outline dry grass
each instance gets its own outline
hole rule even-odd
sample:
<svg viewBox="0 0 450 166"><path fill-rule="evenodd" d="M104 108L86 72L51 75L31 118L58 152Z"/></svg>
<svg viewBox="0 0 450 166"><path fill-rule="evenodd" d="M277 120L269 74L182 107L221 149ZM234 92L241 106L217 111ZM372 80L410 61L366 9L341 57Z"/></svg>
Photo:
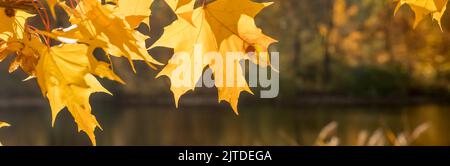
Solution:
<svg viewBox="0 0 450 166"><path fill-rule="evenodd" d="M409 146L414 144L417 139L431 127L431 123L426 122L417 126L412 132L404 131L398 132L396 135L392 130L385 128L379 128L371 132L367 130L362 130L358 132L356 142L351 144L358 146ZM315 142L315 146L339 146L341 141L337 133L338 123L334 121L328 124L322 128L321 132L319 133Z"/></svg>

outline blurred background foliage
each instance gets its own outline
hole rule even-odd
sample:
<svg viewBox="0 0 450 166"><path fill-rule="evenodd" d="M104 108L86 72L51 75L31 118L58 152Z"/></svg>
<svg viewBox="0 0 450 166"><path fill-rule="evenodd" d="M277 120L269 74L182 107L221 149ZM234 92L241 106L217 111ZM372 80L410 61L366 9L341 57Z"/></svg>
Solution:
<svg viewBox="0 0 450 166"><path fill-rule="evenodd" d="M260 23L268 33L276 35L281 42L273 48L281 52L281 70L283 89L297 95L304 93L317 93L336 94L350 96L367 96L376 97L395 96L402 97L415 96L448 97L450 85L450 62L449 49L450 41L448 11L444 17L443 33L435 23L428 19L420 24L416 29L411 28L415 15L406 7L402 7L399 13L394 17L393 11L396 4L389 0L320 0L313 1L303 0L281 0L263 14Z"/></svg>

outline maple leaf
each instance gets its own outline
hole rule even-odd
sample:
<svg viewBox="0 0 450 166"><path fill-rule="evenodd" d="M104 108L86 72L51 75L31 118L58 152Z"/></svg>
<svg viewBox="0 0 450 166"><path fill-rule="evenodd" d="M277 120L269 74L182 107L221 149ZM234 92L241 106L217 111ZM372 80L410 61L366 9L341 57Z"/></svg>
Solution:
<svg viewBox="0 0 450 166"><path fill-rule="evenodd" d="M166 2L170 8L174 11L177 16L178 17L183 19L187 21L193 25L192 18L192 16L194 8L196 1L194 0L166 0Z"/></svg>
<svg viewBox="0 0 450 166"><path fill-rule="evenodd" d="M8 71L11 73L15 71L20 66L25 72L31 76L36 75L34 70L40 55L38 50L45 49L46 45L42 43L39 37L35 35L31 35L30 33L24 33L24 38L18 39L14 38L10 38L8 41L3 43L3 48L0 48L0 62L4 60L8 55L15 55L14 59L11 63Z"/></svg>
<svg viewBox="0 0 450 166"><path fill-rule="evenodd" d="M52 112L52 124L54 124L56 117L60 111L66 107L73 117L78 125L79 131L84 131L89 137L93 145L96 145L94 132L97 127L101 128L94 115L91 114L91 107L89 103L89 98L92 93L98 92L111 93L101 86L97 79L92 75L94 74L101 77L105 77L119 82L123 82L119 77L114 74L107 64L95 60L92 54L89 50L88 46L81 44L65 44L60 46L56 46L46 49L41 52L41 56L36 67L36 77L39 85L44 96L48 98Z"/></svg>
<svg viewBox="0 0 450 166"><path fill-rule="evenodd" d="M191 62L200 62L206 52L220 52L222 56L226 56L227 52L236 52L247 53L248 48L259 48L254 51L266 51L269 45L277 41L265 35L256 26L253 18L264 8L273 3L258 3L248 0L238 0L234 1L226 0L218 0L208 4L204 4L198 8L192 10L192 23L184 19L178 19L164 29L164 33L161 37L152 47L160 46L173 48L175 53L182 52L190 53ZM178 86L181 84L177 82L181 76L175 70L186 62L181 60L180 54L175 54L168 63L156 77L167 76L172 81L171 90L174 95L176 105L178 106L179 98L188 91L195 89L195 84L202 75L203 69L209 66L213 70L216 86L219 92L219 101L228 101L237 115L238 113L237 105L239 97L242 91L252 93L244 77L242 69L238 67L234 71L235 67L225 66L228 71L224 71L220 69L223 66L219 66L213 62L205 62L201 64L186 65L191 67L190 82L189 86ZM231 86L224 86L227 81L225 73L232 73L235 78ZM246 55L237 57L233 62L232 66L240 66L240 60L249 59L253 59ZM201 45L202 49L198 52L194 51L194 45Z"/></svg>
<svg viewBox="0 0 450 166"><path fill-rule="evenodd" d="M176 10L183 6L190 4L193 2L195 3L195 0L166 0L166 2L169 6L170 7L174 10Z"/></svg>
<svg viewBox="0 0 450 166"><path fill-rule="evenodd" d="M75 39L90 45L92 49L99 47L103 48L108 54L118 57L124 56L128 59L134 71L133 60L140 60L146 62L151 68L157 68L153 65L163 65L154 59L149 55L145 46L145 38L138 32L131 28L129 24L122 18L116 15L109 9L103 6L95 0L81 0L76 9L74 10L62 4L60 5L71 15L70 22L75 26L69 30L61 32L54 35L70 39Z"/></svg>
<svg viewBox="0 0 450 166"><path fill-rule="evenodd" d="M400 7L404 5L409 5L412 10L415 14L415 20L413 26L414 28L427 16L431 15L433 20L437 21L442 31L442 26L441 22L442 16L445 13L448 0L397 0L398 2L394 13L397 13Z"/></svg>
<svg viewBox="0 0 450 166"><path fill-rule="evenodd" d="M117 5L115 10L116 14L121 15L122 15L132 28L136 28L142 22L146 24L146 25L150 27L149 22L149 16L151 15L151 11L150 8L153 2L153 0L132 0L134 1L126 0L117 0Z"/></svg>
<svg viewBox="0 0 450 166"><path fill-rule="evenodd" d="M0 23L3 23L0 27L0 39L5 40L3 41L8 41L9 38L15 38L19 39L23 38L24 30L25 32L25 27L26 19L30 17L35 16L21 10L18 10L10 8L4 8L0 7Z"/></svg>

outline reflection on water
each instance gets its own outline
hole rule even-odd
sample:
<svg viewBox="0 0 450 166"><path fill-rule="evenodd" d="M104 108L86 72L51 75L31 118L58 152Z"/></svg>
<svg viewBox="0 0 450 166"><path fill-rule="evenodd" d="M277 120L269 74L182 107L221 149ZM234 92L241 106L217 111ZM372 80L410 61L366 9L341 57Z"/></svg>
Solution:
<svg viewBox="0 0 450 166"><path fill-rule="evenodd" d="M228 109L220 108L194 107L184 108L177 110L171 107L121 108L100 106L96 105L94 111L104 130L96 132L98 145L313 145L318 134L325 125L332 121L336 121L339 125L335 135L340 138L340 145L356 145L358 134L362 131L372 132L378 128L389 129L395 133L404 132L411 132L418 125L424 122L430 122L431 126L413 145L450 145L450 117L449 106L442 106L434 105L382 107L360 106L345 107L327 106L315 106L296 108L284 108L271 106L245 107L240 108L241 116L236 116ZM4 145L90 145L88 138L83 134L79 134L73 121L67 111L58 116L55 128L51 128L50 119L50 112L48 108L18 108L9 109L1 108L0 117L12 124L12 127L0 129L0 139Z"/></svg>

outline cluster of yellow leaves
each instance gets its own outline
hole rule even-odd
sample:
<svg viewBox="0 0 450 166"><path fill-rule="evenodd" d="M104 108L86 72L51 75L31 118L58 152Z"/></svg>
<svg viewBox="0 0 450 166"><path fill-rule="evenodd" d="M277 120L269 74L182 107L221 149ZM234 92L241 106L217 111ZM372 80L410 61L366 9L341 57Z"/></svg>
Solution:
<svg viewBox="0 0 450 166"><path fill-rule="evenodd" d="M265 52L272 43L277 41L263 34L261 29L257 28L255 24L254 17L264 8L272 3L257 3L250 0L217 0L210 3L203 3L200 7L194 8L195 0L167 0L169 5L181 19L178 19L164 29L164 34L152 47L160 46L173 48L175 53L180 52L189 53L193 63L202 61L194 58L204 59L202 56L209 52L217 52L226 57L227 52L240 52L244 55L235 60L233 66L239 66L241 60L245 60L249 59L258 64L258 59L264 59L263 63L258 65L268 66L268 59L267 54L259 54L259 52ZM243 71L239 67L235 70L230 67L224 67L229 71L223 71L222 66L217 66L213 61L192 65L195 67L201 66L200 70L192 69L191 78L191 86L174 86L175 82L179 76L175 71L180 64L178 60L180 54L175 54L158 75L170 77L172 84L171 89L174 95L175 101L177 106L180 97L187 92L195 89L195 83L199 80L202 75L203 69L209 67L214 72L216 87L218 88L218 96L219 102L224 101L230 103L236 114L238 114L238 99L242 91L252 93L248 86ZM233 72L235 77L233 86L216 86L218 85L225 85L226 79L224 74L218 72ZM202 45L200 56L194 55L194 45ZM246 54L249 50L256 50L256 55L261 55L256 58Z"/></svg>
<svg viewBox="0 0 450 166"><path fill-rule="evenodd" d="M447 7L448 0L395 0L399 2L398 3L394 13L397 13L400 7L404 5L408 5L412 10L415 14L415 19L413 27L416 27L425 17L430 16L431 16L433 20L437 21L442 30L442 28L441 19L447 8L446 5Z"/></svg>
<svg viewBox="0 0 450 166"><path fill-rule="evenodd" d="M40 30L26 26L26 19L35 15L16 9L0 7L0 61L10 56L16 56L9 68L10 73L20 68L32 78L36 79L44 96L49 100L52 112L52 126L57 116L65 107L70 112L78 126L79 131L85 132L91 140L92 144L96 145L95 133L96 128L101 128L91 110L89 98L93 93L100 92L112 94L100 84L96 77L105 78L124 84L123 80L111 69L111 62L105 62L97 60L93 53L95 49L100 48L106 52L106 58L110 60L110 56L126 58L134 71L133 60L143 61L155 69L161 64L150 56L145 45L145 40L149 38L135 29L142 23L149 26L152 0L107 0L105 5L99 0L77 0L67 4L58 0L47 0L52 15L56 17L54 6L60 6L70 17L71 26L64 29L54 29ZM226 52L240 52L244 55L235 61L233 65L240 65L239 60L250 60L261 65L269 66L269 59L267 54L258 54L266 51L271 43L277 41L263 34L261 29L256 26L253 18L264 8L272 3L257 3L250 0L216 0L212 2L201 1L203 5L196 7L196 0L166 0L167 4L171 7L179 18L166 28L162 36L153 47L160 46L173 48L177 52L188 52L192 53L195 45L199 44L203 46L203 53L214 51L226 56ZM239 95L244 91L252 93L246 82L243 72L239 67L237 71L232 71L237 78L234 85L230 87L218 87L219 95L219 101L228 101L236 113ZM174 55L171 60L162 70L159 74L174 78L173 70L180 65L172 62L178 58ZM210 68L215 72L216 83L225 82L226 78L216 75L221 70L212 62L201 64L201 68ZM194 87L178 88L172 86L177 105L180 96L190 90L194 90ZM53 46L49 44L46 38L51 38L63 44ZM198 80L201 73L193 73L192 81ZM257 53L251 56L246 54L249 50ZM244 84L244 87L238 86Z"/></svg>
<svg viewBox="0 0 450 166"><path fill-rule="evenodd" d="M0 17L1 23L6 23L0 27L0 61L3 61L9 54L15 53L16 57L9 67L9 72L13 72L20 66L26 72L32 76L35 70L33 70L37 63L38 58L37 51L32 45L39 44L42 42L36 36L32 36L25 32L25 20L33 15L27 13L22 11L17 11L14 16L11 17L7 15L6 9L0 8Z"/></svg>
<svg viewBox="0 0 450 166"><path fill-rule="evenodd" d="M149 16L150 12L138 12L141 11L149 11L152 1L139 0L140 4L135 1L118 0L116 5L112 5L106 6L95 0L81 0L75 9L69 7L62 3L58 5L63 7L70 16L71 27L67 29L52 32L52 36L63 41L70 41L58 47L52 47L41 57L40 61L42 65L37 66L38 71L43 71L37 73L38 82L43 92L49 99L53 114L53 121L60 110L67 106L78 125L79 129L87 133L94 145L96 144L94 132L96 127L100 127L95 117L91 114L91 110L89 102L89 97L92 93L99 92L109 93L106 89L105 90L93 75L124 83L110 68L108 63L97 61L93 55L94 49L101 48L110 56L123 57L127 58L134 70L133 60L140 60L145 62L153 68L160 63L153 59L147 52L144 40L148 38L134 29ZM134 9L143 9L135 12L128 12Z"/></svg>
<svg viewBox="0 0 450 166"><path fill-rule="evenodd" d="M47 32L26 28L25 19L34 16L21 10L0 8L0 40L1 61L9 56L16 56L15 60L11 63L9 71L13 71L20 67L32 78L36 78L43 94L49 101L52 112L52 125L59 112L66 107L78 125L79 131L85 132L89 137L94 145L96 145L94 130L100 126L95 117L91 112L89 98L92 93L99 92L109 93L100 83L95 76L112 80L123 83L122 79L114 73L110 66L109 62L98 61L93 54L94 49L101 48L107 52L107 56L126 57L133 66L133 60L139 60L144 61L153 68L161 64L148 55L144 40L148 38L133 29L150 16L148 12L126 12L126 8L145 8L149 12L152 1L144 0L139 1L144 2L146 6L129 1L123 0L118 1L117 5L106 6L95 0L80 0L75 9L55 0L47 0L49 6L59 5L63 7L70 16L71 27L61 30L53 30L53 32ZM46 35L64 43L62 45L50 46L44 43L38 35ZM8 14L7 10L14 12Z"/></svg>

